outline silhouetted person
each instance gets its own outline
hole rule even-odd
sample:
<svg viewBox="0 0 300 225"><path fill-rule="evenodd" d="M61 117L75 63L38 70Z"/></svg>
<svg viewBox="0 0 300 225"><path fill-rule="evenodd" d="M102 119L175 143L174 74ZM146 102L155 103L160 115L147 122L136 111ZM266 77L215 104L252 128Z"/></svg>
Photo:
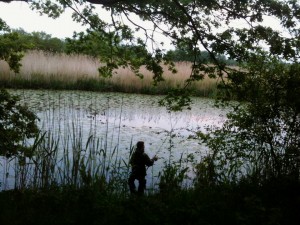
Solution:
<svg viewBox="0 0 300 225"><path fill-rule="evenodd" d="M146 166L149 167L153 165L154 163L158 158L155 155L151 160L149 157L144 151L144 142L140 141L138 142L137 143L136 148L134 152L131 157L130 162L132 169L128 182L131 194L132 194L136 193L143 196L146 185L146 178L145 180L146 172ZM136 191L135 183L133 182L137 179L139 183L137 193Z"/></svg>

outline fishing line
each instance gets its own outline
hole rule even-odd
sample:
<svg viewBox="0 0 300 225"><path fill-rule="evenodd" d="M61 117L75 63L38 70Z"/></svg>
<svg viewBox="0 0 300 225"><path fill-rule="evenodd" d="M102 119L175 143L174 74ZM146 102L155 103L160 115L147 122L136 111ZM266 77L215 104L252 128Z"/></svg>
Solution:
<svg viewBox="0 0 300 225"><path fill-rule="evenodd" d="M166 133L170 135L167 135L158 149L155 153L155 156L160 152L162 147L165 143L167 139L171 138L171 134L172 134L174 130L174 125L175 127L178 122L178 118L175 122L175 124L172 124L172 115L171 113L173 112L169 112L169 118L171 126L171 127L170 131L164 130L168 132Z"/></svg>

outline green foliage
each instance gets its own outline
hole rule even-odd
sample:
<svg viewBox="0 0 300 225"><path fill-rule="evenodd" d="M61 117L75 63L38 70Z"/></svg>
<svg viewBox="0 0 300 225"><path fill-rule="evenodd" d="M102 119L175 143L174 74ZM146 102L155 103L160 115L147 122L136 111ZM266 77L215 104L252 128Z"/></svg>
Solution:
<svg viewBox="0 0 300 225"><path fill-rule="evenodd" d="M176 49L174 50L170 50L166 52L166 57L171 61L175 61L173 62L180 61L186 61L193 62L195 61L199 63L200 62L208 64L209 63L214 63L213 59L211 57L207 51L201 51L200 50L199 55L196 55L192 52L186 49ZM223 55L221 56L217 56L217 59L224 62L229 65L236 65L237 63L233 60L227 60L225 56Z"/></svg>
<svg viewBox="0 0 300 225"><path fill-rule="evenodd" d="M144 44L140 42L136 45L132 43L125 44L130 41L132 37L129 28L125 27L120 27L118 31L116 32L107 33L103 31L89 31L86 33L74 33L73 39L67 38L66 41L66 52L69 53L84 54L89 55L93 57L99 58L101 62L106 64L99 68L99 74L103 77L111 77L113 74L113 70L119 67L128 67L138 76L142 78L143 76L139 71L140 67L145 64L148 59L152 60L147 51ZM148 69L153 71L156 69L148 66Z"/></svg>
<svg viewBox="0 0 300 225"><path fill-rule="evenodd" d="M61 6L57 4L50 0L45 0L47 1L37 1L31 2L31 9L37 10L40 14L48 14L49 16L50 17L54 19L59 17L60 15L63 11L66 3L63 2L69 2L67 1L60 1L60 3L64 6Z"/></svg>
<svg viewBox="0 0 300 225"><path fill-rule="evenodd" d="M206 188L210 187L215 186L218 184L218 179L219 173L216 172L214 161L214 157L213 157L209 155L204 157L203 157L201 161L195 166L195 169L196 173L194 181L197 188Z"/></svg>
<svg viewBox="0 0 300 225"><path fill-rule="evenodd" d="M25 106L22 106L18 101L20 100L15 96L11 96L6 90L2 89L0 91L0 151L0 155L8 157L20 155L25 156L31 156L33 152L30 147L26 147L25 142L26 139L34 138L39 131L37 127L36 122L37 117Z"/></svg>
<svg viewBox="0 0 300 225"><path fill-rule="evenodd" d="M9 28L5 22L6 21L3 21L0 17L0 31L9 31Z"/></svg>
<svg viewBox="0 0 300 225"><path fill-rule="evenodd" d="M82 90L87 91L110 92L137 93L143 94L154 95L166 95L172 92L176 95L176 88L174 91L173 85L166 82L154 86L149 83L149 85L141 87L134 85L128 86L123 84L119 82L113 82L109 79L101 78L85 78L87 77L80 78L75 81L70 80L66 80L62 81L60 77L52 76L50 78L41 74L31 74L31 79L21 76L15 76L8 80L6 79L0 80L2 86L6 88L23 89L40 89L63 90ZM203 97L208 97L213 96L216 91L216 85L211 87L203 87L205 88L194 87L193 91L194 96ZM170 101L169 110L182 110L182 107L179 108L178 105L172 104L172 101ZM188 99L178 96L178 101L185 101ZM188 109L190 102L185 102ZM183 90L178 90L179 94ZM162 102L163 106L167 103Z"/></svg>
<svg viewBox="0 0 300 225"><path fill-rule="evenodd" d="M72 53L89 55L96 58L101 58L99 59L105 61L107 57L116 53L113 51L118 51L118 58L126 60L130 57L129 56L136 59L143 58L148 54L146 48L142 45L138 46L130 45L125 45L124 41L128 38L124 36L127 30L122 30L123 34L121 37L114 36L115 39L110 41L106 38L106 34L102 32L90 31L87 33L82 32L78 33L75 32L72 39L67 37L66 42L66 51L68 54ZM111 34L111 38L113 38L113 34Z"/></svg>
<svg viewBox="0 0 300 225"><path fill-rule="evenodd" d="M0 31L4 31L0 35L0 59L6 61L14 72L17 73L19 72L21 66L20 61L24 55L24 52L30 49L34 49L46 51L51 52L64 52L64 42L57 38L52 38L51 35L47 34L43 32L34 32L30 34L21 29L11 31L7 25L0 19Z"/></svg>
<svg viewBox="0 0 300 225"><path fill-rule="evenodd" d="M8 41L4 42L3 41L3 45L8 48L8 47L17 46L23 46L24 50L31 49L42 50L48 52L64 52L64 41L61 40L57 38L52 38L50 34L46 34L45 32L36 32L28 33L26 32L22 29L11 30L5 30L8 31L0 35L0 38L4 40L6 37L6 41L9 37L10 39L10 44Z"/></svg>
<svg viewBox="0 0 300 225"><path fill-rule="evenodd" d="M160 105L164 106L170 111L181 111L185 108L186 109L191 109L190 106L191 101L189 97L191 93L190 92L190 91L185 89L179 88L173 88L166 94L168 95L161 100L159 101Z"/></svg>
<svg viewBox="0 0 300 225"><path fill-rule="evenodd" d="M113 195L108 195L96 186L77 189L68 186L62 187L53 186L47 189L27 190L22 191L16 190L6 191L0 192L0 223L8 225L27 224L93 224L97 225L122 224L126 225L133 224L141 225L162 224L172 224L177 225L188 224L192 225L205 224L243 224L248 225L255 224L259 225L272 224L282 224L297 225L299 221L299 183L291 183L281 179L282 186L280 188L277 182L271 182L261 187L257 187L250 185L245 182L235 186L225 186L211 187L206 189L179 191L174 195L167 197L159 194L135 198L126 196L126 198Z"/></svg>
<svg viewBox="0 0 300 225"><path fill-rule="evenodd" d="M67 53L84 53L99 58L104 65L99 68L99 74L104 77L112 77L114 69L121 67L129 67L137 76L142 78L143 76L139 71L141 66L145 65L147 69L153 73L154 84L164 79L162 77L163 70L161 64L163 57L160 50L156 50L154 57L147 51L145 43L139 38L135 39L133 36L132 30L127 26L120 22L116 22L112 25L109 25L98 18L96 14L93 14L90 8L86 8L83 12L86 18L75 14L74 18L78 21L83 23L87 23L92 27L85 33L75 33L72 39L67 39ZM173 66L169 68L172 70Z"/></svg>
<svg viewBox="0 0 300 225"><path fill-rule="evenodd" d="M36 50L41 50L47 52L61 53L65 51L65 43L64 41L54 37L54 38L49 34L44 33L46 32L36 32L28 33L21 29L13 30L13 32L17 33L19 36L20 41L28 46L28 48Z"/></svg>
<svg viewBox="0 0 300 225"><path fill-rule="evenodd" d="M20 38L18 34L10 31L9 27L5 24L5 22L0 19L0 32L3 31L3 32L0 36L0 60L6 60L10 67L14 72L18 73L21 65L19 62L23 56L23 51L28 48L28 46L20 40Z"/></svg>
<svg viewBox="0 0 300 225"><path fill-rule="evenodd" d="M60 52L64 52L64 41L60 40L61 39L50 37L52 36L43 32L32 32L31 34L27 34L27 38L25 35L24 38L30 43L32 43L32 49L41 50L47 52L54 52L58 53Z"/></svg>
<svg viewBox="0 0 300 225"><path fill-rule="evenodd" d="M84 54L89 55L93 57L99 57L102 55L108 55L110 51L109 43L107 43L105 39L101 36L101 33L93 32L86 34L83 32L77 33L75 32L72 39L70 38L66 38L66 51L69 55L71 53L80 54Z"/></svg>
<svg viewBox="0 0 300 225"><path fill-rule="evenodd" d="M300 163L299 159L300 155L299 148L300 150L300 106L299 102L300 94L299 90L300 84L300 68L298 63L290 64L284 63L272 58L262 55L259 57L255 56L244 71L231 77L228 85L235 97L242 102L234 106L232 112L228 114L228 120L221 129L216 129L207 137L202 138L212 151L213 162L216 172L223 175L224 179L237 180L244 176L253 176L260 182L276 177L282 177L287 176L297 180L300 180Z"/></svg>
<svg viewBox="0 0 300 225"><path fill-rule="evenodd" d="M166 195L174 195L176 192L181 190L184 181L187 177L187 175L186 174L189 168L188 167L182 168L182 166L174 163L175 164L170 164L165 166L159 177L160 177L159 187L160 193L162 193Z"/></svg>

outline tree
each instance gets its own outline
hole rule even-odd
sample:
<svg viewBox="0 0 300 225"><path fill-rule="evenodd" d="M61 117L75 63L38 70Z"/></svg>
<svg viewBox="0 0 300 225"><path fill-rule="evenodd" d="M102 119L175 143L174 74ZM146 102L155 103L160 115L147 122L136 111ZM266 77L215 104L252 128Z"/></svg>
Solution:
<svg viewBox="0 0 300 225"><path fill-rule="evenodd" d="M49 34L44 33L46 32L33 32L27 36L29 42L30 41L34 47L31 48L48 52L53 52L60 53L64 52L65 45L64 41L63 41L58 38L53 37Z"/></svg>
<svg viewBox="0 0 300 225"><path fill-rule="evenodd" d="M86 33L82 32L78 33L74 32L73 38L66 38L66 51L68 54L72 53L89 55L96 58L102 58L99 60L103 60L106 56L110 57L113 50L114 51L118 51L120 54L116 57L124 59L129 58L135 59L133 58L140 59L146 57L148 53L146 48L143 46L138 47L133 45L122 43L122 39L120 38L114 40L114 43L108 42L107 43L107 39L103 38L103 34L99 32L92 31Z"/></svg>
<svg viewBox="0 0 300 225"><path fill-rule="evenodd" d="M27 139L34 138L37 134L39 130L36 124L37 117L27 107L20 104L18 97L10 95L6 90L0 88L0 156L12 157L13 156L31 156L32 152L30 147L25 145L24 143Z"/></svg>
<svg viewBox="0 0 300 225"><path fill-rule="evenodd" d="M23 56L23 51L29 47L21 41L18 33L14 32L11 32L9 28L5 22L0 18L0 32L4 33L0 36L0 60L4 60L7 61L10 67L14 72L18 73L19 71L20 65L21 67L20 61Z"/></svg>
<svg viewBox="0 0 300 225"><path fill-rule="evenodd" d="M36 32L28 33L22 29L15 29L11 31L18 34L18 38L16 41L15 45L17 45L20 43L24 43L22 44L27 46L27 48L23 51L35 49L36 50L41 50L47 52L61 53L65 51L65 43L64 41L54 37L54 38L49 34L44 33L46 32Z"/></svg>
<svg viewBox="0 0 300 225"><path fill-rule="evenodd" d="M28 138L32 138L38 133L38 129L36 125L36 117L27 107L19 105L17 96L11 96L5 89L0 89L0 156L4 156L8 157L21 155L23 156L28 156L32 153L29 147L24 146L24 141ZM19 70L20 64L19 62L22 56L22 52L27 46L20 42L19 35L15 32L11 33L9 28L4 21L0 19L0 29L3 33L0 37L0 59L8 61L10 68L16 72L20 71Z"/></svg>
<svg viewBox="0 0 300 225"><path fill-rule="evenodd" d="M231 181L238 180L244 177L252 177L259 184L267 180L277 178L288 177L294 180L300 180L300 79L300 65L284 63L263 54L251 60L251 65L247 65L247 74L236 74L231 84L233 92L239 101L234 103L233 111L228 114L228 119L222 128L214 129L210 129L209 135L205 135L199 132L198 135L211 150L209 157L210 161L209 168L213 167L216 172L212 173L219 176L214 180L225 181ZM257 67L260 67L260 73L257 72Z"/></svg>
<svg viewBox="0 0 300 225"><path fill-rule="evenodd" d="M176 49L174 50L168 50L166 53L166 57L170 60L176 62L184 61L193 62L195 58L194 54L184 49ZM201 61L207 63L212 63L212 60L208 52L202 50L196 58L197 61ZM233 60L227 60L225 56L223 55L219 55L221 56L217 56L218 60L227 61L226 64L231 65L236 65L236 62Z"/></svg>

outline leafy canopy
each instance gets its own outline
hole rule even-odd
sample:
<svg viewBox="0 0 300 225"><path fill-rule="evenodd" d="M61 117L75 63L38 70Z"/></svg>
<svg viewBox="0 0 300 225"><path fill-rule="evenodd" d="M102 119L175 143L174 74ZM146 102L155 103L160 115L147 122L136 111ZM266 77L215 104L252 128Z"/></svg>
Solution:
<svg viewBox="0 0 300 225"><path fill-rule="evenodd" d="M5 22L0 18L0 32L3 33L0 37L0 60L4 60L7 61L10 67L14 72L18 73L19 71L20 65L21 67L20 61L23 56L23 51L28 48L28 46L22 42L20 41L18 33L14 32L11 32L9 28Z"/></svg>
<svg viewBox="0 0 300 225"><path fill-rule="evenodd" d="M211 150L211 152L208 157L210 160L210 168L214 168L212 173L215 181L233 180L240 179L247 175L255 179L255 182L258 184L270 179L281 177L287 177L298 180L300 179L300 90L300 64L287 64L272 58L262 55L251 60L251 64L247 68L249 71L247 75L241 74L236 76L231 84L233 92L240 96L239 100L243 100L245 102L235 103L232 112L228 114L228 119L222 128L214 129L209 129L209 135L204 135L199 132L198 134ZM261 71L258 73L257 68Z"/></svg>
<svg viewBox="0 0 300 225"><path fill-rule="evenodd" d="M32 153L30 146L26 147L25 141L36 136L39 130L36 124L37 117L26 106L19 104L19 98L15 96L10 95L6 90L0 88L0 156L4 156L8 157L21 155L22 156L30 156Z"/></svg>

